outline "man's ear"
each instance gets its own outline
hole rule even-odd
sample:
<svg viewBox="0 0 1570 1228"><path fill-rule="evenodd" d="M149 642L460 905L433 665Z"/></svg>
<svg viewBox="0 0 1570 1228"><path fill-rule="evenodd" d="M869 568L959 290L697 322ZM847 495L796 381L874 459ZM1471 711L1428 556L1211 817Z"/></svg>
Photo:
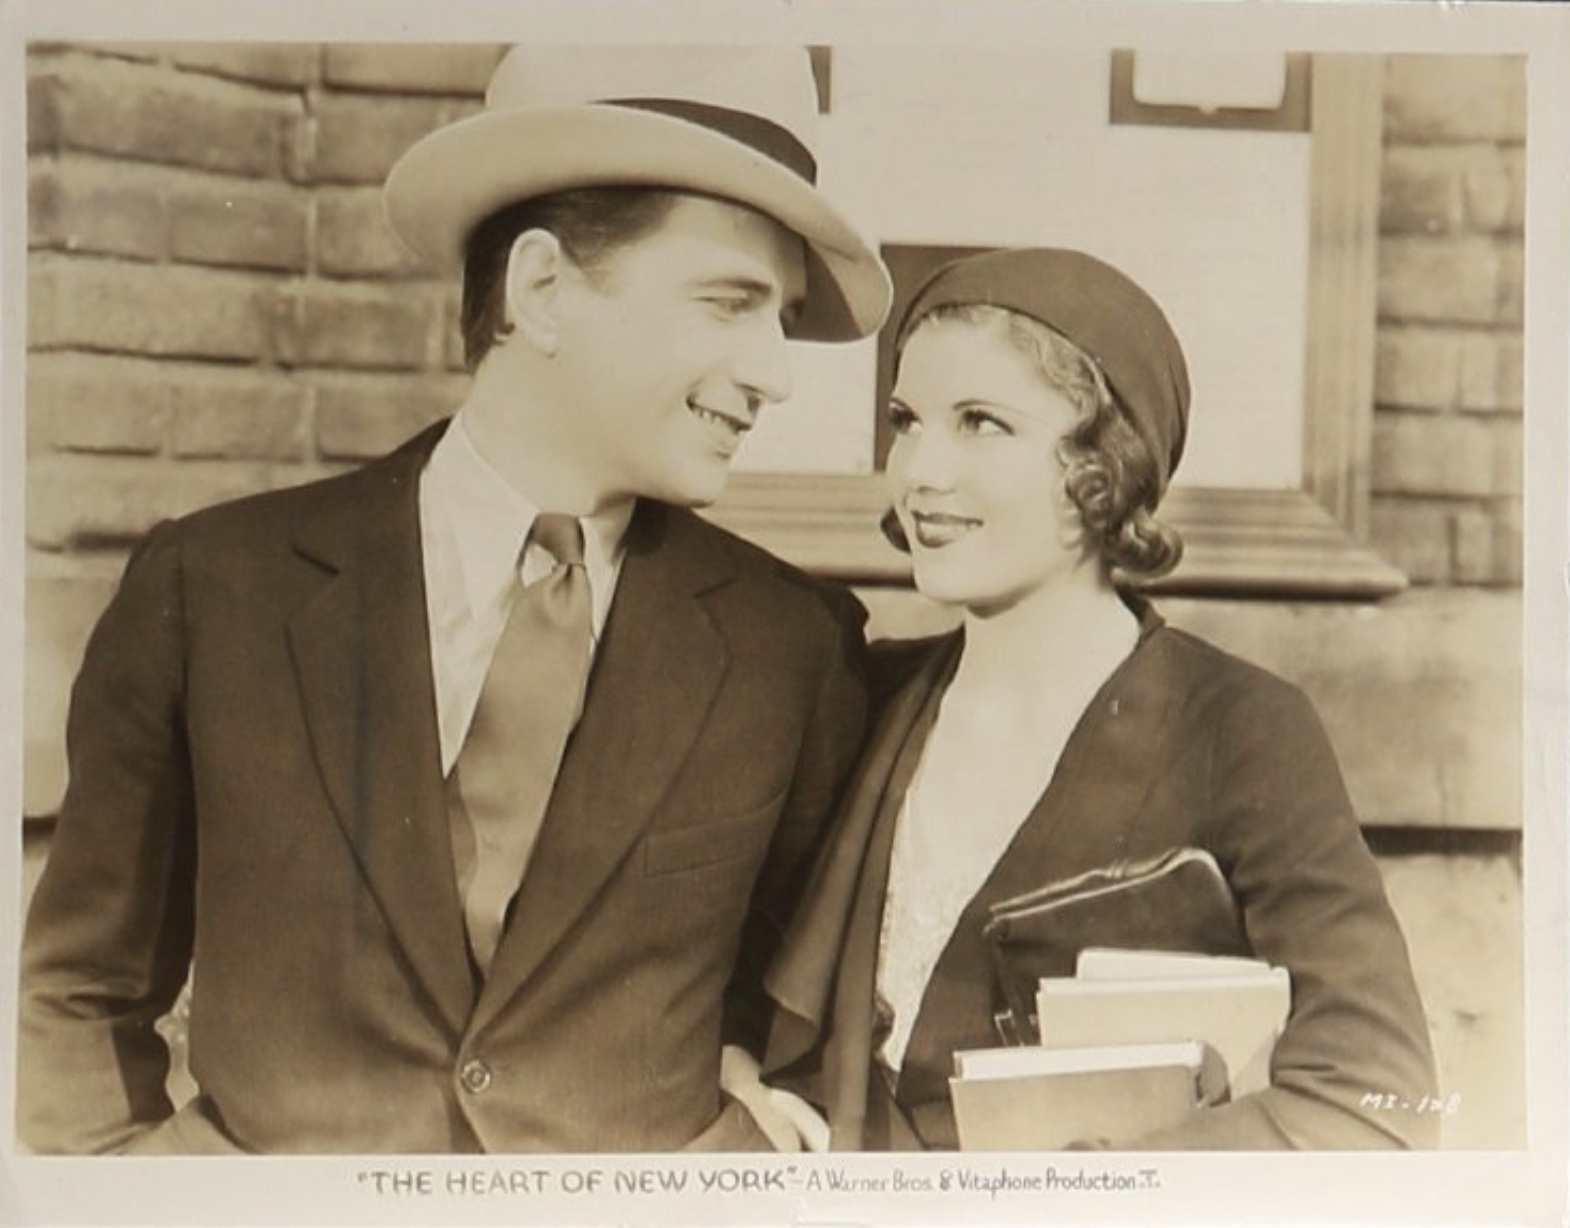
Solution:
<svg viewBox="0 0 1570 1228"><path fill-rule="evenodd" d="M510 331L516 331L520 338L547 356L554 355L559 344L559 299L563 279L573 264L557 237L547 229L535 228L524 232L515 239L509 253L505 279L505 318Z"/></svg>

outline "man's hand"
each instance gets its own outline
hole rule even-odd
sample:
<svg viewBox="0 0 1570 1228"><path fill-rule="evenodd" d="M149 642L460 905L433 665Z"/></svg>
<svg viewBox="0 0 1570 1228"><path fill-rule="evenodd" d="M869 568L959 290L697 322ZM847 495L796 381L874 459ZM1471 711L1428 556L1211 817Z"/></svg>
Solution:
<svg viewBox="0 0 1570 1228"><path fill-rule="evenodd" d="M829 1128L826 1121L807 1101L792 1093L767 1086L761 1081L759 1062L743 1048L726 1045L722 1050L720 1088L742 1103L778 1152L795 1152L805 1150L824 1152L828 1150Z"/></svg>

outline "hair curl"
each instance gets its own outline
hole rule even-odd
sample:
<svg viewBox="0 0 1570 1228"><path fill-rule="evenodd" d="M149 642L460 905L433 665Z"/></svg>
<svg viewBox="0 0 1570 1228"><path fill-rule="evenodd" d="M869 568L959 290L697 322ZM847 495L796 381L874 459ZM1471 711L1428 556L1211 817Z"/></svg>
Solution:
<svg viewBox="0 0 1570 1228"><path fill-rule="evenodd" d="M1065 490L1077 510L1085 531L1087 551L1094 551L1106 567L1134 579L1153 579L1172 571L1182 556L1183 542L1176 530L1156 518L1155 511L1163 493L1157 459L1108 383L1098 363L1062 334L1034 319L1000 307L984 304L958 304L936 309L911 332L933 322L954 322L1001 329L1011 344L1032 361L1047 385L1065 396L1079 413L1077 422L1057 445L1056 453L1065 468ZM884 533L900 548L909 550L896 521L885 518Z"/></svg>
<svg viewBox="0 0 1570 1228"><path fill-rule="evenodd" d="M586 272L594 272L617 251L633 243L663 222L677 199L675 193L666 189L619 186L597 186L558 192L508 205L488 216L477 225L466 242L459 324L467 366L473 371L496 341L510 332L505 309L505 281L508 259L515 240L530 229L544 229L554 234L569 257Z"/></svg>

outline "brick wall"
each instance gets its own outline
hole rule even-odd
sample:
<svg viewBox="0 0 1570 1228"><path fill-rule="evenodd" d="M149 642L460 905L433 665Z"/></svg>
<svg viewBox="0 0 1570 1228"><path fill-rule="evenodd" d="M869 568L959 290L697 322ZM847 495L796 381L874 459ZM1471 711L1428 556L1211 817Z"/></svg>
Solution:
<svg viewBox="0 0 1570 1228"><path fill-rule="evenodd" d="M380 220L380 183L397 155L416 137L470 109L496 58L491 47L401 50L293 45L214 48L130 44L104 48L38 47L30 59L29 310L30 548L58 556L124 546L156 520L240 491L299 482L339 462L370 455L451 404L460 391L451 279L430 277L402 251Z"/></svg>
<svg viewBox="0 0 1570 1228"><path fill-rule="evenodd" d="M1387 63L1372 518L1374 542L1419 585L1519 585L1522 559L1522 284L1525 195L1525 69L1520 57L1478 57L1460 74L1452 57L1394 56Z"/></svg>
<svg viewBox="0 0 1570 1228"><path fill-rule="evenodd" d="M51 810L63 784L58 742L66 690L87 630L120 570L127 547L157 520L255 490L294 484L386 450L456 404L464 388L453 279L421 268L399 245L381 218L380 184L399 154L422 134L473 109L499 53L495 47L135 44L37 45L29 49L28 562L27 809Z"/></svg>

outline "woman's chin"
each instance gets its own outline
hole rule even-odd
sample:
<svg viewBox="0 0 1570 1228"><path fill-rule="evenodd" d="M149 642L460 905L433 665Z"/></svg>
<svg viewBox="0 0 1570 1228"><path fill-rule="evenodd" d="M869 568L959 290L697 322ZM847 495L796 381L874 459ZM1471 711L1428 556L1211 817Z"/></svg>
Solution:
<svg viewBox="0 0 1570 1228"><path fill-rule="evenodd" d="M990 586L978 584L975 577L960 574L956 569L945 567L924 567L918 562L915 567L913 577L916 589L924 597L939 604L970 613L978 613L984 610L995 608L1003 596Z"/></svg>
<svg viewBox="0 0 1570 1228"><path fill-rule="evenodd" d="M914 563L912 577L916 590L924 597L945 606L964 607L974 586L966 584L948 568L925 565L918 556Z"/></svg>
<svg viewBox="0 0 1570 1228"><path fill-rule="evenodd" d="M917 592L929 600L977 620L989 620L1019 607L1021 600L1035 591L1034 587L987 585L978 584L975 578L931 572L925 573L918 566L913 577Z"/></svg>

